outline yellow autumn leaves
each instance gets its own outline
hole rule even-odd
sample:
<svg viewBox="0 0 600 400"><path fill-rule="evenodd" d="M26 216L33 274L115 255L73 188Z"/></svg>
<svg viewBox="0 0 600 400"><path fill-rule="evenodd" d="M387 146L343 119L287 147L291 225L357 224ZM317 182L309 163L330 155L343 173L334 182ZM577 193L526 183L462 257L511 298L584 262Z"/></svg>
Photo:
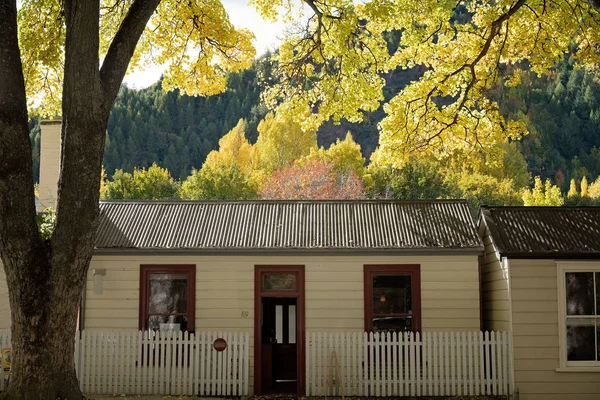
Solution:
<svg viewBox="0 0 600 400"><path fill-rule="evenodd" d="M229 132L219 140L219 149L211 152L200 170L195 170L181 185L180 197L186 199L234 199L253 198L257 196L275 173L295 164L301 168L310 163L319 163L331 165L334 171L339 172L351 171L364 178L364 168L365 160L362 155L360 147L349 133L343 141L338 140L327 149L317 147L316 131L303 131L297 123L283 119L269 113L258 126L259 135L256 144L251 145L245 136L245 124L242 120Z"/></svg>
<svg viewBox="0 0 600 400"><path fill-rule="evenodd" d="M495 102L488 98L488 91L496 85L518 83L518 67L528 67L541 75L567 52L572 52L582 65L597 65L600 39L600 15L587 0L558 0L550 3L542 0L500 0L495 2L430 0L416 2L404 0L354 2L350 0L318 1L305 0L305 10L310 22L301 33L287 37L277 58L282 67L280 81L264 97L279 111L293 116L304 110L313 110L309 125L315 126L326 120L345 118L351 121L361 120L361 112L375 109L383 102L381 77L398 67L407 68L421 66L424 71L421 78L408 84L383 104L386 116L380 124L380 152L399 167L411 156L421 153L439 159L460 155L491 152L499 142L519 138L527 132L522 124L504 118ZM269 17L284 3L267 0L253 0L259 10ZM400 30L401 36L390 51L384 46L383 34ZM299 69L298 65L306 61L313 65L310 69ZM512 73L499 73L508 66Z"/></svg>
<svg viewBox="0 0 600 400"><path fill-rule="evenodd" d="M130 70L142 69L154 64L165 67L163 86L167 90L178 88L184 93L192 95L210 95L222 92L225 88L227 74L249 67L256 53L252 45L253 33L243 29L237 29L232 25L220 0L162 0L141 37L130 65ZM21 51L27 94L31 106L43 104L43 114L60 114L64 57L65 26L61 0L24 0L19 11L19 43ZM100 0L99 58L101 62L131 4L129 1Z"/></svg>
<svg viewBox="0 0 600 400"><path fill-rule="evenodd" d="M252 5L267 19L282 18L291 23L277 54L277 81L264 92L264 101L283 118L294 120L304 133L314 131L325 121L345 119L352 122L362 121L363 113L383 107L386 116L380 124L380 153L396 166L401 166L411 155L422 154L439 159L492 151L498 143L519 138L528 132L522 124L505 118L487 93L493 86L518 84L520 67L526 67L541 75L567 52L571 52L582 66L594 66L599 62L600 15L588 0L518 0L476 1L424 0L416 2L408 0L304 0L300 3L287 0L251 0ZM162 0L141 39L132 62L132 69L155 64L166 66L163 85L167 89L180 88L185 94L210 95L224 90L227 73L248 67L254 56L251 32L233 27L220 0ZM48 112L57 112L60 98L63 60L64 23L60 0L24 0L19 11L19 33L28 97L33 104L42 100ZM102 0L100 11L100 61L132 3ZM422 68L422 76L394 93L384 94L385 76L400 68L410 68L415 66ZM387 42L385 36L401 31L398 40Z"/></svg>

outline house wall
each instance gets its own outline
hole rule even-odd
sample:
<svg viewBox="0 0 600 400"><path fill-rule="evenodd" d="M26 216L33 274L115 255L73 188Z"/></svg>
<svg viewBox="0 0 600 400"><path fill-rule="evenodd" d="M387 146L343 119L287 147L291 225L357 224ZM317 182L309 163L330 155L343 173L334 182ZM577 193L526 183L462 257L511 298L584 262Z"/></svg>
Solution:
<svg viewBox="0 0 600 400"><path fill-rule="evenodd" d="M60 168L61 136L61 121L49 120L45 120L40 122L41 131L40 142L40 178L38 190L39 190L39 203L40 211L48 207L55 208L55 204L57 197L59 174Z"/></svg>
<svg viewBox="0 0 600 400"><path fill-rule="evenodd" d="M84 329L139 329L139 312L140 264L196 264L196 330L225 330L247 332L251 334L251 344L254 339L254 265L305 265L306 329L308 333L315 331L364 331L364 264L420 264L421 278L422 331L459 330L480 330L480 312L478 260L476 256L439 256L417 257L368 256L269 256L145 256L94 256L88 273L84 319ZM0 328L7 328L11 325L4 273L0 270ZM95 294L93 271L96 267L105 269L102 294ZM251 379L253 383L253 347L250 351Z"/></svg>
<svg viewBox="0 0 600 400"><path fill-rule="evenodd" d="M364 264L421 264L422 331L443 330L479 330L480 326L478 261L476 256L385 257L369 256L290 256L286 257L278 256L155 256L151 257L115 256L95 256L90 267L86 295L85 328L138 329L140 264L196 264L196 330L229 330L249 332L253 344L254 304L254 265L305 265L306 333L314 331L364 331ZM93 268L106 268L106 274L103 278L103 294L93 294ZM251 379L253 383L253 348L250 348Z"/></svg>
<svg viewBox="0 0 600 400"><path fill-rule="evenodd" d="M557 268L555 260L516 260L510 259L509 264L511 283L515 387L519 389L521 400L556 400L560 399L581 400L596 399L600 398L600 375L596 372L555 372L559 365L558 301L557 286Z"/></svg>
<svg viewBox="0 0 600 400"><path fill-rule="evenodd" d="M480 226L480 236L482 236L485 248L484 255L481 265L482 290L483 326L485 330L504 331L511 331L511 326L510 319L511 314L510 309L510 295L507 263L502 261L499 254L492 241L488 231L484 226Z"/></svg>

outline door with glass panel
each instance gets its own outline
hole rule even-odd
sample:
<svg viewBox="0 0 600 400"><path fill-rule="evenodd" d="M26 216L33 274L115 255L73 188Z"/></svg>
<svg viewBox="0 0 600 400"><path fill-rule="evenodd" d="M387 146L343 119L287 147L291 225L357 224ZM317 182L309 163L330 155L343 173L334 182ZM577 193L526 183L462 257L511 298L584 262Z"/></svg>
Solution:
<svg viewBox="0 0 600 400"><path fill-rule="evenodd" d="M282 393L296 393L297 379L297 348L296 331L297 327L296 312L296 298L280 298L262 297L262 341L263 385L263 392Z"/></svg>
<svg viewBox="0 0 600 400"><path fill-rule="evenodd" d="M271 393L302 394L304 387L304 271L302 266L256 266L255 327L255 393L260 394Z"/></svg>

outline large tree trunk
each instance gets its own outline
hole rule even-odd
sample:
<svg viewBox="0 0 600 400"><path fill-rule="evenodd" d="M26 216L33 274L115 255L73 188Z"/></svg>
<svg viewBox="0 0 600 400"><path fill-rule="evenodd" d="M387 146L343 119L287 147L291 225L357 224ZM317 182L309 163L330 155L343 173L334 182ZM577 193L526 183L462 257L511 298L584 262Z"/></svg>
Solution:
<svg viewBox="0 0 600 400"><path fill-rule="evenodd" d="M0 255L6 273L12 317L12 339L13 355L11 379L8 389L0 395L0 399L63 399L76 400L82 398L74 368L74 344L78 308L93 251L98 219L98 208L101 165L109 113L140 36L160 0L134 0L117 33L100 69L99 64L99 0L63 0L66 31L62 119L62 154L56 222L51 240L43 240L38 232L34 199L32 164L28 130L27 104L17 34L17 15L16 0L1 0L0 5Z"/></svg>
<svg viewBox="0 0 600 400"><path fill-rule="evenodd" d="M40 253L32 265L20 265L27 273L20 273L18 268L6 268L7 280L10 290L12 318L12 333L13 359L10 383L2 398L11 399L78 399L82 398L75 372L73 359L77 309L78 301L81 295L82 282L76 282L72 277L59 273L67 268L53 267L44 263L45 255ZM51 278L47 276L46 271L56 271ZM41 273L39 275L31 274L34 269Z"/></svg>

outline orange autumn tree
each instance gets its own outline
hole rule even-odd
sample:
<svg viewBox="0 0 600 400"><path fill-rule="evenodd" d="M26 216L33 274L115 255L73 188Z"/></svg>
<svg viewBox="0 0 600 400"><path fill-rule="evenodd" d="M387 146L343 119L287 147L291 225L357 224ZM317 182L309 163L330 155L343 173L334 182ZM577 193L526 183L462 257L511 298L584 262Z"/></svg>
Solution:
<svg viewBox="0 0 600 400"><path fill-rule="evenodd" d="M348 199L366 199L364 184L354 171L340 172L335 169L333 163L320 160L314 160L302 164L296 163L276 171L264 186L260 194L262 199L271 200L278 199L301 200L325 200Z"/></svg>

